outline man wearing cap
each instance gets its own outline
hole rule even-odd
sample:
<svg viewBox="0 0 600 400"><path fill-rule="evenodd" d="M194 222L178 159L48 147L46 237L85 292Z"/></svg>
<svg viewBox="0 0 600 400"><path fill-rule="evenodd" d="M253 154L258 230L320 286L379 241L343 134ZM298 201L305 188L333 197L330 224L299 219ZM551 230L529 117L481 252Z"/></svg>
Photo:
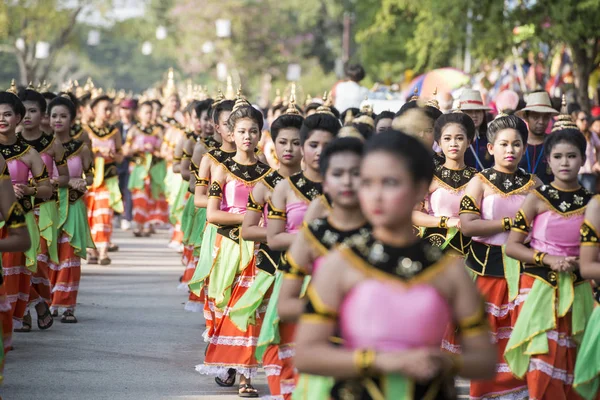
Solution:
<svg viewBox="0 0 600 400"><path fill-rule="evenodd" d="M548 125L552 116L557 115L558 111L552 107L549 95L544 91L530 93L526 100L526 107L515 114L521 118L528 124L529 131L527 147L519 165L523 169L530 173L537 175L544 184L551 184L553 177L549 164L544 154L544 141Z"/></svg>
<svg viewBox="0 0 600 400"><path fill-rule="evenodd" d="M119 185L124 205L124 213L121 217L121 229L126 230L130 229L132 218L132 206L133 208L131 194L128 188L130 159L126 156L118 167ZM127 136L130 128L134 125L135 121L134 117L137 106L135 99L127 98L120 102L120 106L119 113L120 121L116 124L121 134L122 143L126 143Z"/></svg>
<svg viewBox="0 0 600 400"><path fill-rule="evenodd" d="M479 171L493 166L493 158L489 153L487 149L488 140L486 135L487 131L487 112L492 108L485 106L480 92L476 90L466 89L463 90L459 99L459 110L470 116L474 123L476 130L475 136L469 148L465 154L465 161L466 165L475 168Z"/></svg>

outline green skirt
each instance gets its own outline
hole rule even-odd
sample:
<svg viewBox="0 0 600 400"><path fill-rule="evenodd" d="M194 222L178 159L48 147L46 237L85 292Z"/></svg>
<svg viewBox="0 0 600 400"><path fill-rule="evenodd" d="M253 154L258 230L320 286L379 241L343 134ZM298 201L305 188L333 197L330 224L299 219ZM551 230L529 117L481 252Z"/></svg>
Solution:
<svg viewBox="0 0 600 400"><path fill-rule="evenodd" d="M165 194L166 188L165 179L167 175L167 171L166 162L163 160L156 162L156 163L150 167L149 171L151 186L151 195L154 200L159 200L161 196Z"/></svg>
<svg viewBox="0 0 600 400"><path fill-rule="evenodd" d="M206 226L206 208L198 208L195 213L193 225L190 236L189 243L194 246L194 256L199 256L203 240L204 231Z"/></svg>
<svg viewBox="0 0 600 400"><path fill-rule="evenodd" d="M46 240L49 258L53 263L57 264L59 263L58 254L58 237L59 215L58 209L56 201L48 201L39 205L39 210L38 223L40 235L42 238Z"/></svg>
<svg viewBox="0 0 600 400"><path fill-rule="evenodd" d="M264 354L268 346L280 343L279 326L279 319L277 311L277 304L279 295L283 281L283 273L279 271L276 272L271 296L263 321L257 344L255 355L257 361L262 362Z"/></svg>
<svg viewBox="0 0 600 400"><path fill-rule="evenodd" d="M87 218L87 209L82 199L80 199L69 205L69 212L65 223L62 228L65 233L69 236L69 245L74 248L76 255L81 258L86 258L86 250L95 248Z"/></svg>
<svg viewBox="0 0 600 400"><path fill-rule="evenodd" d="M148 175L147 167L143 164L135 164L131 172L128 182L128 190L143 190L145 187L145 180Z"/></svg>
<svg viewBox="0 0 600 400"><path fill-rule="evenodd" d="M574 381L573 385L576 391L586 400L590 400L594 398L600 389L600 307L596 306L589 321L583 337L583 340L578 350L574 374Z"/></svg>
<svg viewBox="0 0 600 400"><path fill-rule="evenodd" d="M212 224L208 224L204 230L203 239L204 246L201 247L199 255L199 259L193 275L188 285L191 292L196 296L200 296L204 285L204 282L209 275L213 260L212 253L217 234L217 227Z"/></svg>
<svg viewBox="0 0 600 400"><path fill-rule="evenodd" d="M300 374L297 385L293 392L292 399L295 400L328 399L335 382L334 378L330 377L321 376L305 374Z"/></svg>
<svg viewBox="0 0 600 400"><path fill-rule="evenodd" d="M196 208L194 204L194 195L191 195L186 202L182 213L181 222L181 228L183 235L182 241L184 245L190 245L190 236L192 233L196 211Z"/></svg>
<svg viewBox="0 0 600 400"><path fill-rule="evenodd" d="M122 197L119 186L118 177L117 176L109 178L104 180L104 184L109 192L110 197L109 199L110 203L110 207L117 213L123 213L124 209L122 199Z"/></svg>
<svg viewBox="0 0 600 400"><path fill-rule="evenodd" d="M170 222L174 225L177 223L181 223L181 219L183 214L185 198L189 184L188 182L183 181L180 176L179 187L175 197L174 198L172 203L170 203Z"/></svg>
<svg viewBox="0 0 600 400"><path fill-rule="evenodd" d="M254 281L252 285L236 303L230 311L229 317L233 324L239 329L244 332L246 332L249 325L256 325L256 311L263 302L265 296L275 281L275 276L268 273L262 270L258 270Z"/></svg>
<svg viewBox="0 0 600 400"><path fill-rule="evenodd" d="M25 214L25 219L28 231L30 236L31 244L30 248L24 252L26 259L26 268L33 273L37 272L37 255L39 254L40 246L40 233L38 225L35 218L34 212L32 211Z"/></svg>
<svg viewBox="0 0 600 400"><path fill-rule="evenodd" d="M57 204L58 210L58 224L57 229L60 231L67 219L69 206L69 188L58 188L58 200Z"/></svg>

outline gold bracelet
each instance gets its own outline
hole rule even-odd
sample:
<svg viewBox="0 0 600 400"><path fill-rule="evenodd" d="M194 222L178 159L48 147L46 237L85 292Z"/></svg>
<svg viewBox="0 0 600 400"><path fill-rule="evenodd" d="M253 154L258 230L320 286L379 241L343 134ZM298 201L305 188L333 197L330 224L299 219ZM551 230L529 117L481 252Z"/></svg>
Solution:
<svg viewBox="0 0 600 400"><path fill-rule="evenodd" d="M534 251L534 262L536 266L541 267L545 266L543 261L547 253L541 252L537 251Z"/></svg>
<svg viewBox="0 0 600 400"><path fill-rule="evenodd" d="M447 228L447 225L448 217L444 216L443 215L440 219L438 226L440 228Z"/></svg>
<svg viewBox="0 0 600 400"><path fill-rule="evenodd" d="M33 192L32 197L35 197L37 195L38 191L38 187L36 186L32 187L34 188L34 194Z"/></svg>
<svg viewBox="0 0 600 400"><path fill-rule="evenodd" d="M353 356L354 364L361 375L362 376L367 376L372 375L376 355L375 351L371 350L355 350Z"/></svg>
<svg viewBox="0 0 600 400"><path fill-rule="evenodd" d="M510 231L511 227L511 220L509 217L505 217L502 219L503 225L503 230L506 231Z"/></svg>

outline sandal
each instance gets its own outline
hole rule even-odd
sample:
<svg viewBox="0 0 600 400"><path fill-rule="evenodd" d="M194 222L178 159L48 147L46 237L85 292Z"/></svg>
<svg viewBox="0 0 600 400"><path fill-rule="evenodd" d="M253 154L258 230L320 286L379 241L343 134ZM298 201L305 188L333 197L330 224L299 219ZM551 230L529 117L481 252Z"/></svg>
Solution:
<svg viewBox="0 0 600 400"><path fill-rule="evenodd" d="M258 391L250 384L240 384L238 392L239 397L246 398L258 398L259 396Z"/></svg>
<svg viewBox="0 0 600 400"><path fill-rule="evenodd" d="M94 256L88 256L87 260L87 264L90 265L97 265L98 263L98 257Z"/></svg>
<svg viewBox="0 0 600 400"><path fill-rule="evenodd" d="M119 246L115 244L111 243L109 243L108 249L107 247L108 252L117 252L119 250Z"/></svg>
<svg viewBox="0 0 600 400"><path fill-rule="evenodd" d="M28 313L23 317L22 326L21 328L15 328L14 331L15 332L27 333L31 331L32 327L32 322L31 315Z"/></svg>
<svg viewBox="0 0 600 400"><path fill-rule="evenodd" d="M231 368L229 369L228 370L228 376L226 380L223 380L218 377L215 377L215 381L219 386L224 387L231 387L235 384L236 378L236 370L232 368Z"/></svg>
<svg viewBox="0 0 600 400"><path fill-rule="evenodd" d="M45 310L42 314L38 314L37 321L37 325L40 330L45 330L50 328L53 324L53 318L49 308L48 304L44 302ZM42 322L48 318L49 316L50 318L49 322L45 325L42 325L41 321Z"/></svg>
<svg viewBox="0 0 600 400"><path fill-rule="evenodd" d="M60 321L62 322L60 323L77 323L78 321L76 317L74 315L72 311L65 311L62 316Z"/></svg>
<svg viewBox="0 0 600 400"><path fill-rule="evenodd" d="M142 237L142 232L140 231L134 231L133 234L136 237Z"/></svg>
<svg viewBox="0 0 600 400"><path fill-rule="evenodd" d="M99 264L104 266L112 264L111 263L111 259L109 257L105 257L99 260Z"/></svg>

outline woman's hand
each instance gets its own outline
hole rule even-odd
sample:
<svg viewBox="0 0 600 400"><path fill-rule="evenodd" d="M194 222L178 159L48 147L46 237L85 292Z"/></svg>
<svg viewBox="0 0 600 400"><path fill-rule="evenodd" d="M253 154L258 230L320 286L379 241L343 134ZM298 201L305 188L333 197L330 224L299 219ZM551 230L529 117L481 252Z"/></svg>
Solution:
<svg viewBox="0 0 600 400"><path fill-rule="evenodd" d="M460 229L460 219L455 217L452 217L448 219L447 223L447 227L452 228L456 228Z"/></svg>
<svg viewBox="0 0 600 400"><path fill-rule="evenodd" d="M443 362L440 349L427 349L426 348L396 352L378 353L375 360L375 367L377 371L385 374L392 373L397 373L418 381L427 381L432 379L438 375L443 366Z"/></svg>
<svg viewBox="0 0 600 400"><path fill-rule="evenodd" d="M14 184L13 187L14 192L17 199L20 199L27 195L26 191L27 187L27 185L19 184Z"/></svg>

